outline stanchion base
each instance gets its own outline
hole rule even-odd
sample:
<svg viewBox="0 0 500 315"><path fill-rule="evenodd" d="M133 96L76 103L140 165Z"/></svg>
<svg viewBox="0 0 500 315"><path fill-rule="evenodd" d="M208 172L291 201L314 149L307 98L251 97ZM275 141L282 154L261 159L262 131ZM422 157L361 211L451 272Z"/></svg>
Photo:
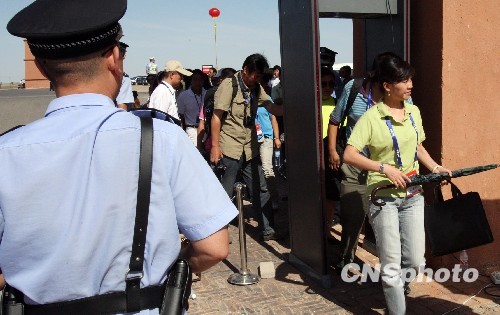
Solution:
<svg viewBox="0 0 500 315"><path fill-rule="evenodd" d="M236 274L232 274L228 279L228 282L235 285L251 285L259 282L260 279L259 276L248 273L242 274L238 273L234 273Z"/></svg>

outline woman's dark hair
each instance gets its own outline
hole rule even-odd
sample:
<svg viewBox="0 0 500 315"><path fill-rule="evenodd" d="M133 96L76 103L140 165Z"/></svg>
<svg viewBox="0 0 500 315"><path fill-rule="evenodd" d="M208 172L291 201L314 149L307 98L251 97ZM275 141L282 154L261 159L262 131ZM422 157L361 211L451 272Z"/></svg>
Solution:
<svg viewBox="0 0 500 315"><path fill-rule="evenodd" d="M407 62L395 54L390 52L386 52L378 55L375 59L371 70L372 74L372 79L379 82L382 87L384 82L391 83L396 83L404 81L414 76L415 72L414 68Z"/></svg>
<svg viewBox="0 0 500 315"><path fill-rule="evenodd" d="M243 64L242 69L247 66L247 70L251 73L256 72L256 71L262 74L263 74L269 69L269 65L267 59L262 55L257 53L251 55L246 58Z"/></svg>
<svg viewBox="0 0 500 315"><path fill-rule="evenodd" d="M322 66L320 70L321 77L328 76L326 75L330 75L334 77L335 77L335 75L332 68L327 66Z"/></svg>

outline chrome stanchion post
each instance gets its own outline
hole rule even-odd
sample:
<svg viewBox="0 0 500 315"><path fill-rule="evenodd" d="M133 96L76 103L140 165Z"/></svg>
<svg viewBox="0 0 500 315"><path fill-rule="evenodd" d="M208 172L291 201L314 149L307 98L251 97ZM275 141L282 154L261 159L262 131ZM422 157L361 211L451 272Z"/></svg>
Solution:
<svg viewBox="0 0 500 315"><path fill-rule="evenodd" d="M247 261L246 238L244 222L243 203L242 190L247 187L241 182L237 182L234 186L234 190L236 194L237 207L239 211L238 223L239 225L239 237L240 249L241 265L240 272L232 275L228 278L228 282L232 284L239 285L249 285L257 283L260 279L257 275L251 274L247 267Z"/></svg>

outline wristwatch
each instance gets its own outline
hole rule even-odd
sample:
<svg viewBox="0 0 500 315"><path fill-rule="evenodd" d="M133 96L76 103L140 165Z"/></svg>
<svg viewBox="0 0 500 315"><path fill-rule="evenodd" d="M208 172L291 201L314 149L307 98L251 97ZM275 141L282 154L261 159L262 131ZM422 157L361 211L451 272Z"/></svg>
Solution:
<svg viewBox="0 0 500 315"><path fill-rule="evenodd" d="M383 175L384 171L384 163L381 163L379 167L379 173L382 173Z"/></svg>

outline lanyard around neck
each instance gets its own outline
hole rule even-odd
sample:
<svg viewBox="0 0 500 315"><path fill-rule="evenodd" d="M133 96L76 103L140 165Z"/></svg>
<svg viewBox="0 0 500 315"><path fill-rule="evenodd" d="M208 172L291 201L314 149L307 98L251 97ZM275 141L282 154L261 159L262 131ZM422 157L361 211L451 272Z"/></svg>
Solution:
<svg viewBox="0 0 500 315"><path fill-rule="evenodd" d="M369 90L367 98L367 105L366 110L368 110L373 104L373 99L372 101L373 96L372 83L370 80L369 89Z"/></svg>
<svg viewBox="0 0 500 315"><path fill-rule="evenodd" d="M203 90L201 93L200 98L200 102L198 101L196 93L191 89L191 91L192 91L196 102L198 107L198 113L201 109L201 108L203 101L202 103L203 94Z"/></svg>
<svg viewBox="0 0 500 315"><path fill-rule="evenodd" d="M174 92L171 91L169 87L166 83L162 81L161 84L163 84L168 90L171 94L173 96L175 96L175 89Z"/></svg>
<svg viewBox="0 0 500 315"><path fill-rule="evenodd" d="M389 116L385 116L385 120L391 134L392 139L393 141L393 145L396 152L396 156L398 165L401 170L403 168L403 166L400 149L398 143L395 132L394 131L392 123ZM418 142L419 136L417 128L411 113L410 112L409 117L410 119L413 127L416 133L417 139L417 146L415 152L414 161L415 163L418 159Z"/></svg>
<svg viewBox="0 0 500 315"><path fill-rule="evenodd" d="M244 98L245 98L246 103L250 104L252 102L253 98L253 93L251 89L250 90L249 88L250 92L246 92L247 88L245 88L242 77L241 72L239 73L238 74L240 88ZM248 97L247 95L248 93Z"/></svg>

